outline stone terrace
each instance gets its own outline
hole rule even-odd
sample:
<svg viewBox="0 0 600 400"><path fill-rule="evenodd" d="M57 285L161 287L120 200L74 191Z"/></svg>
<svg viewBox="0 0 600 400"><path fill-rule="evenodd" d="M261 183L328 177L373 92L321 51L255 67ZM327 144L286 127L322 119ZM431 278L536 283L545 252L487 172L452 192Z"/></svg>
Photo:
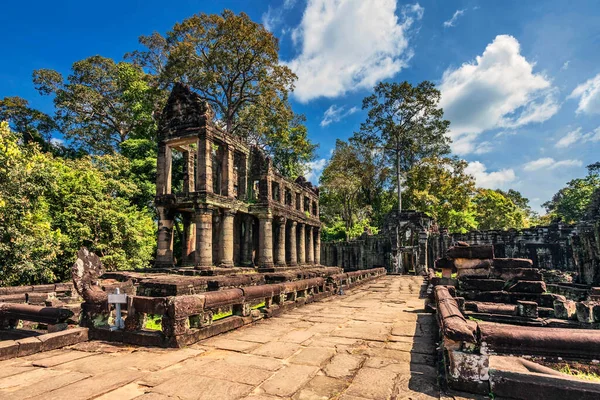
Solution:
<svg viewBox="0 0 600 400"><path fill-rule="evenodd" d="M421 277L387 276L346 292L345 296L335 296L291 311L279 317L264 320L250 326L205 340L185 349L132 348L99 342L81 343L73 347L0 362L0 398L5 399L145 399L325 399L330 398L351 400L370 399L440 399L435 366L435 339L437 326L433 316L423 312L423 281Z"/></svg>

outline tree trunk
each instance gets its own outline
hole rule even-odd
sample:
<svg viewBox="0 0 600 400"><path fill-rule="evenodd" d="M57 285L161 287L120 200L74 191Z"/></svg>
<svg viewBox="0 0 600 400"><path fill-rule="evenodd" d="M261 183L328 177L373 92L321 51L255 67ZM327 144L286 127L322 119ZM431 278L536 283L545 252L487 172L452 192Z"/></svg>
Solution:
<svg viewBox="0 0 600 400"><path fill-rule="evenodd" d="M398 189L397 187L398 194L397 192L398 198L398 214L400 214L402 210L402 196L401 179L400 158L400 152L399 145L397 145L396 152L396 163L397 181Z"/></svg>

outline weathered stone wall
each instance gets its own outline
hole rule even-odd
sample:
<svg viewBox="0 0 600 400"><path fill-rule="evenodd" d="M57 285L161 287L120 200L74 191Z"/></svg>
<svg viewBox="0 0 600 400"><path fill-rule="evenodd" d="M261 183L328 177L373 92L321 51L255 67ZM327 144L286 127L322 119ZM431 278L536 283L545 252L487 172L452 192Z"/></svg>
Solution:
<svg viewBox="0 0 600 400"><path fill-rule="evenodd" d="M595 193L591 204L585 219L576 226L576 231L573 237L573 250L574 260L579 277L580 282L592 285L600 285L600 187Z"/></svg>
<svg viewBox="0 0 600 400"><path fill-rule="evenodd" d="M341 267L346 271L366 269L377 267L381 267L385 268L389 271L392 265L391 254L391 241L389 237L385 235L370 235L364 234L358 239L349 241L335 242L325 242L321 244L321 261L323 265Z"/></svg>

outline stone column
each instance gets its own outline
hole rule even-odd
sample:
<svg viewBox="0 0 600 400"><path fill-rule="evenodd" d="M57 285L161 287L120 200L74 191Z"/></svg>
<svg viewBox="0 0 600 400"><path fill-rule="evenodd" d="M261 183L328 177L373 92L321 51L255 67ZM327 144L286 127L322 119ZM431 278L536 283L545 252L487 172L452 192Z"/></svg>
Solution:
<svg viewBox="0 0 600 400"><path fill-rule="evenodd" d="M313 227L311 226L307 226L306 228L307 240L306 259L306 263L309 264L314 264L314 250L313 231Z"/></svg>
<svg viewBox="0 0 600 400"><path fill-rule="evenodd" d="M253 236L252 232L253 218L251 215L245 215L243 225L244 223L244 229L242 245L242 259L241 263L245 266L253 266Z"/></svg>
<svg viewBox="0 0 600 400"><path fill-rule="evenodd" d="M212 254L212 229L213 225L212 223L213 209L208 206L203 206L196 210L195 216L196 222L196 267L213 267Z"/></svg>
<svg viewBox="0 0 600 400"><path fill-rule="evenodd" d="M298 264L303 266L306 262L305 251L305 224L302 223L298 223L298 244L297 248L298 256Z"/></svg>
<svg viewBox="0 0 600 400"><path fill-rule="evenodd" d="M165 207L157 207L158 217L158 228L157 251L155 263L156 267L172 267L174 263L173 252L173 216L170 210Z"/></svg>
<svg viewBox="0 0 600 400"><path fill-rule="evenodd" d="M230 197L234 197L234 185L235 183L233 178L234 162L234 147L225 143L223 150L222 178L221 183L222 192L225 196Z"/></svg>
<svg viewBox="0 0 600 400"><path fill-rule="evenodd" d="M196 229L192 215L189 213L182 213L183 225L182 252L182 265L193 265L195 262L196 238Z"/></svg>
<svg viewBox="0 0 600 400"><path fill-rule="evenodd" d="M282 217L277 218L278 229L277 244L277 248L275 254L275 258L274 262L276 266L286 266L286 248L285 244L286 240L286 218Z"/></svg>
<svg viewBox="0 0 600 400"><path fill-rule="evenodd" d="M185 151L183 154L184 179L183 180L183 192L186 193L194 192L195 190L194 162L195 154L193 151Z"/></svg>
<svg viewBox="0 0 600 400"><path fill-rule="evenodd" d="M196 191L200 191L213 192L213 184L212 177L213 179L212 162L212 142L210 137L204 132L199 135L197 147L197 157L196 180Z"/></svg>
<svg viewBox="0 0 600 400"><path fill-rule="evenodd" d="M269 268L273 267L273 247L272 216L260 216L259 219L259 239L257 263L259 268Z"/></svg>
<svg viewBox="0 0 600 400"><path fill-rule="evenodd" d="M156 193L158 195L171 194L171 183L172 155L172 151L170 147L163 143L159 145L157 160L157 170Z"/></svg>
<svg viewBox="0 0 600 400"><path fill-rule="evenodd" d="M296 221L290 221L288 232L288 236L287 255L287 266L296 266L298 263L298 256L296 248L296 233L297 225Z"/></svg>
<svg viewBox="0 0 600 400"><path fill-rule="evenodd" d="M316 227L314 227L314 241L315 245L314 254L315 254L314 261L315 264L320 265L321 261L321 249L320 232L320 228Z"/></svg>
<svg viewBox="0 0 600 400"><path fill-rule="evenodd" d="M223 209L222 214L221 227L219 237L219 267L233 267L234 265L233 257L234 249L234 219L236 212L230 209Z"/></svg>

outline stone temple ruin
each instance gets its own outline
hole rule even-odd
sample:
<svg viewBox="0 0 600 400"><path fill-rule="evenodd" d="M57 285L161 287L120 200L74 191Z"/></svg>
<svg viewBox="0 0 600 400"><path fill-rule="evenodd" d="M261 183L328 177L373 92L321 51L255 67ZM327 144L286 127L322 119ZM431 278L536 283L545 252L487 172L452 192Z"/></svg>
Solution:
<svg viewBox="0 0 600 400"><path fill-rule="evenodd" d="M285 178L274 169L271 161L262 150L220 130L214 123L212 113L208 105L183 85L176 84L163 113L159 130L159 144L156 205L159 217L158 246L156 260L156 267L172 267L176 265L173 249L175 217L180 214L183 223L182 248L179 266L192 266L199 270L217 267L255 266L262 270L320 264L320 233L318 189L301 177L294 181ZM174 153L180 153L182 157L182 171L174 171ZM179 173L182 178L176 188L173 177Z"/></svg>
<svg viewBox="0 0 600 400"><path fill-rule="evenodd" d="M136 271L105 271L100 258L82 247L72 268L72 283L0 288L0 398L88 398L228 398L265 398L457 399L599 399L600 391L600 188L584 221L572 226L559 224L522 230L474 232L453 236L422 212L390 212L377 236L366 232L356 240L320 243L319 191L301 177L294 182L280 175L261 150L219 130L209 107L185 86L177 84L161 117L157 181L158 245L154 267Z"/></svg>

